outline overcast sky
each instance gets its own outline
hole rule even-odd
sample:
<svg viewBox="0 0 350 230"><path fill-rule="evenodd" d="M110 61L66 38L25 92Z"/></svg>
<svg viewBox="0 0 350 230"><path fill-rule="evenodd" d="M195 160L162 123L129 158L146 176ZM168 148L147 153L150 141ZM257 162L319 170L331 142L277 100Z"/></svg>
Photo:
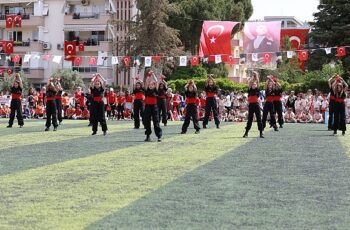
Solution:
<svg viewBox="0 0 350 230"><path fill-rule="evenodd" d="M250 20L262 19L266 16L294 16L298 19L302 21L313 21L313 13L317 11L317 7L319 3L319 0L251 0L254 8L254 12Z"/></svg>

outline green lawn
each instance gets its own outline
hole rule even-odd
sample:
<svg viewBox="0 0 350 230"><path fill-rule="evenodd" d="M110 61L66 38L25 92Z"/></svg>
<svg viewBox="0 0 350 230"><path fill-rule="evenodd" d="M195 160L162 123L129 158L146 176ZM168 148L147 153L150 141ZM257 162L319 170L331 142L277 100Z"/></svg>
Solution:
<svg viewBox="0 0 350 230"><path fill-rule="evenodd" d="M265 139L259 139L255 126L248 139L241 138L244 130L244 124L225 123L220 130L212 128L203 131L198 135L193 134L194 130L190 129L187 135L180 135L181 122L174 122L163 128L164 138L162 143L144 143L144 130L133 130L131 122L109 122L109 136L90 136L91 130L85 121L65 121L57 132L43 132L44 121L27 121L24 129L5 129L6 120L0 120L0 229L241 229L347 229L350 224L350 146L348 137L331 137L323 125L288 125L278 133L268 132Z"/></svg>

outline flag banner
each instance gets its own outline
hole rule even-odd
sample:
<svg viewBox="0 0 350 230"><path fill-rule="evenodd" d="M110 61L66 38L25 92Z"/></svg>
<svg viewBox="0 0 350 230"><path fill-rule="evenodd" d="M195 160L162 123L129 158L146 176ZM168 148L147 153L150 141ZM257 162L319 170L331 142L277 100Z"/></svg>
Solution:
<svg viewBox="0 0 350 230"><path fill-rule="evenodd" d="M252 61L255 62L259 61L258 54L259 53L253 53L252 56Z"/></svg>
<svg viewBox="0 0 350 230"><path fill-rule="evenodd" d="M287 51L287 58L289 59L293 58L294 55L294 51Z"/></svg>
<svg viewBox="0 0 350 230"><path fill-rule="evenodd" d="M337 50L337 55L338 57L342 57L346 56L346 51L345 47L338 47Z"/></svg>
<svg viewBox="0 0 350 230"><path fill-rule="evenodd" d="M63 56L54 56L53 61L55 63L60 64L62 57Z"/></svg>
<svg viewBox="0 0 350 230"><path fill-rule="evenodd" d="M31 55L30 54L26 54L24 57L23 61L24 63L28 63L30 61Z"/></svg>
<svg viewBox="0 0 350 230"><path fill-rule="evenodd" d="M191 65L192 67L197 66L199 65L199 61L200 61L198 56L193 56L191 59Z"/></svg>
<svg viewBox="0 0 350 230"><path fill-rule="evenodd" d="M215 64L217 64L222 63L222 59L221 55L215 55Z"/></svg>
<svg viewBox="0 0 350 230"><path fill-rule="evenodd" d="M179 65L180 66L182 67L187 66L187 56L180 56Z"/></svg>
<svg viewBox="0 0 350 230"><path fill-rule="evenodd" d="M246 54L257 53L278 52L280 47L281 27L281 21L275 21L273 22L249 22L245 23L244 32L244 51Z"/></svg>
<svg viewBox="0 0 350 230"><path fill-rule="evenodd" d="M145 67L151 67L152 65L152 57L151 56L147 56L143 59L145 59L144 62Z"/></svg>
<svg viewBox="0 0 350 230"><path fill-rule="evenodd" d="M331 54L331 52L332 48L325 48L325 51L327 55L330 54Z"/></svg>
<svg viewBox="0 0 350 230"><path fill-rule="evenodd" d="M293 49L298 49L296 50L303 48L304 46L307 42L308 34L310 30L311 29L306 28L302 28L286 29L283 28L281 31L281 47L285 48L283 45L285 37L287 37L289 40Z"/></svg>
<svg viewBox="0 0 350 230"><path fill-rule="evenodd" d="M231 42L231 34L233 29L239 22L221 21L204 21L202 28L202 32L201 34L200 41L199 56L202 57L212 55L232 55Z"/></svg>
<svg viewBox="0 0 350 230"><path fill-rule="evenodd" d="M112 56L111 63L113 65L118 65L119 63L118 57L116 56Z"/></svg>

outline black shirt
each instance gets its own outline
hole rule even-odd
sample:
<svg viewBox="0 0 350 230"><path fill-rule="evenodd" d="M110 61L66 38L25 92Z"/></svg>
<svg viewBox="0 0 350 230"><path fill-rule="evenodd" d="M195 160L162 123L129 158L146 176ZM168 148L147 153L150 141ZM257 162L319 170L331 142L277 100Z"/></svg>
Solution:
<svg viewBox="0 0 350 230"><path fill-rule="evenodd" d="M91 89L91 93L93 97L100 97L104 95L104 91L103 87L98 88L92 87Z"/></svg>

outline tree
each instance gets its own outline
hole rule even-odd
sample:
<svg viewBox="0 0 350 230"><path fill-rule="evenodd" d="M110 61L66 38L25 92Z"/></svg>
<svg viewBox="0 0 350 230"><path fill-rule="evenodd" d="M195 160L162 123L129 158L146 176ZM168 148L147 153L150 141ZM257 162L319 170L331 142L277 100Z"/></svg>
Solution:
<svg viewBox="0 0 350 230"><path fill-rule="evenodd" d="M314 22L310 22L313 29L311 34L311 38L314 43L321 47L335 47L343 45L350 45L350 0L322 0L318 6L319 12L314 14L315 18ZM349 70L350 68L350 57L340 58L335 57L335 51L333 51L333 54L328 56L323 52L319 51L311 54L310 60L308 64L308 68L312 69L321 69L324 64L328 63L333 60L341 62L343 67L345 71L345 77L349 78L350 74ZM348 54L350 51L348 48L347 50Z"/></svg>
<svg viewBox="0 0 350 230"><path fill-rule="evenodd" d="M180 51L178 47L182 44L179 38L179 34L177 30L167 25L169 14L176 13L178 9L175 4L170 4L168 0L140 0L136 2L140 13L138 14L136 19L136 23L131 31L131 36L135 38L134 43L134 48L135 54L150 55L164 54L169 55L177 55Z"/></svg>
<svg viewBox="0 0 350 230"><path fill-rule="evenodd" d="M0 84L1 91L10 91L11 87L12 87L14 80L14 74L10 75L6 73L5 73L3 78ZM29 87L29 83L26 74L22 71L18 73L20 74L23 84L23 92L27 91Z"/></svg>
<svg viewBox="0 0 350 230"><path fill-rule="evenodd" d="M171 14L170 17L169 24L180 31L180 38L185 47L185 49L190 51L193 55L198 52L198 48L199 40L202 28L202 24L204 20L233 21L237 21L243 23L251 17L253 10L251 0L169 0L178 6L179 12Z"/></svg>
<svg viewBox="0 0 350 230"><path fill-rule="evenodd" d="M70 91L70 92L74 91L77 87L83 87L85 86L83 81L81 77L80 76L79 72L68 69L61 70L57 69L51 76L51 77L55 77L58 76L61 78L61 82L62 88L66 91Z"/></svg>

